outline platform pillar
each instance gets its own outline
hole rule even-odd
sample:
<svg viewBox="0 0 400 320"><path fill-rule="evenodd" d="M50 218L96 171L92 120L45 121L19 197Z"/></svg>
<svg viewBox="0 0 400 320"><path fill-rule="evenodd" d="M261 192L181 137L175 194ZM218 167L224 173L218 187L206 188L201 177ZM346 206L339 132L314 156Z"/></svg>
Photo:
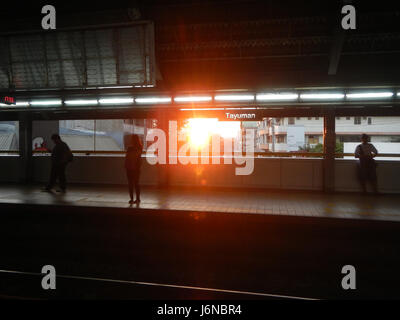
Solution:
<svg viewBox="0 0 400 320"><path fill-rule="evenodd" d="M167 164L158 164L158 186L164 188L169 186L170 179L169 164L169 120L165 115L161 115L158 119L158 128L164 131L166 139L166 158Z"/></svg>
<svg viewBox="0 0 400 320"><path fill-rule="evenodd" d="M33 170L32 147L32 120L28 114L21 114L19 117L19 140L20 162L20 175L19 180L23 183L28 183L33 181Z"/></svg>
<svg viewBox="0 0 400 320"><path fill-rule="evenodd" d="M335 151L336 145L335 122L335 115L334 110L327 110L324 116L324 133L323 137L324 147L323 172L323 190L326 192L333 192L335 189Z"/></svg>

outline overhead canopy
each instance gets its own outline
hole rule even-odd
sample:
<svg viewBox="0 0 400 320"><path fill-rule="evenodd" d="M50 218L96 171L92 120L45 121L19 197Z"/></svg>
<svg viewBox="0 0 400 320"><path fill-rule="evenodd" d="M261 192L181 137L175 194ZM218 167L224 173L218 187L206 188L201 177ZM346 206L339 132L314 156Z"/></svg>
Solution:
<svg viewBox="0 0 400 320"><path fill-rule="evenodd" d="M154 41L153 26L149 21L125 25L115 25L108 27L93 27L86 29L74 29L63 31L42 32L27 34L13 34L0 36L0 91L14 87L18 89L53 89L74 88L121 85L154 85Z"/></svg>

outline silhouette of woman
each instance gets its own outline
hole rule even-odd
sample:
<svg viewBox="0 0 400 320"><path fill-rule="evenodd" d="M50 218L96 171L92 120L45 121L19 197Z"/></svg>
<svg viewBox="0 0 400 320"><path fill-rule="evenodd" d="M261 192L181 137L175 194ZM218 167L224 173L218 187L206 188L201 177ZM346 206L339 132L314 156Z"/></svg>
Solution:
<svg viewBox="0 0 400 320"><path fill-rule="evenodd" d="M374 159L378 154L377 150L369 141L369 136L366 134L362 134L361 139L362 143L356 147L355 153L355 157L359 159L358 168L358 175L359 179L363 192L363 193L367 193L367 187L366 185L367 181L370 181L373 187L374 194L378 194L377 178L376 169L376 163Z"/></svg>

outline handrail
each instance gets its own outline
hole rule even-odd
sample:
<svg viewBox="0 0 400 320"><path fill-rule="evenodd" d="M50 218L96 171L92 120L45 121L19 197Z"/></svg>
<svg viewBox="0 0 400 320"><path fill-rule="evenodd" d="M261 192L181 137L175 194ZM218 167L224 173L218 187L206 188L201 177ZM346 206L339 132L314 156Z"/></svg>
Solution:
<svg viewBox="0 0 400 320"><path fill-rule="evenodd" d="M113 154L124 154L127 152L123 151L103 151L95 150L97 151L89 150L71 150L73 154ZM32 153L35 154L47 154L51 153L51 151L39 150L33 150Z"/></svg>
<svg viewBox="0 0 400 320"><path fill-rule="evenodd" d="M254 152L253 154L256 156L295 156L316 157L320 157L324 155L323 153L299 152L273 152L268 153L260 152ZM88 154L86 155L93 154L124 154L127 152L125 151L115 151L85 150L72 150L72 153L77 154ZM44 151L40 150L40 151L36 150L31 152L35 154L43 154L50 153L50 151ZM146 155L146 152L143 152L142 155Z"/></svg>
<svg viewBox="0 0 400 320"><path fill-rule="evenodd" d="M376 156L379 157L400 157L400 154L396 153L380 153ZM354 158L355 154L353 153L335 153L335 157L349 156L353 156Z"/></svg>
<svg viewBox="0 0 400 320"><path fill-rule="evenodd" d="M277 157L323 157L324 155L324 153L307 152L255 152L254 155L258 156Z"/></svg>
<svg viewBox="0 0 400 320"><path fill-rule="evenodd" d="M254 156L275 157L324 157L325 153L303 152L254 152ZM91 150L71 150L75 154L83 154L88 155L92 154L96 155L97 154L123 155L127 152L123 151L107 151L95 150L97 151ZM400 157L400 154L396 153L383 153L378 155L378 157ZM354 157L354 153L335 153L335 158L340 158L345 156L349 156ZM0 155L5 153L14 154L18 154L21 152L17 150L0 150ZM47 154L51 151L38 150L34 150L31 154ZM145 151L142 155L146 155Z"/></svg>

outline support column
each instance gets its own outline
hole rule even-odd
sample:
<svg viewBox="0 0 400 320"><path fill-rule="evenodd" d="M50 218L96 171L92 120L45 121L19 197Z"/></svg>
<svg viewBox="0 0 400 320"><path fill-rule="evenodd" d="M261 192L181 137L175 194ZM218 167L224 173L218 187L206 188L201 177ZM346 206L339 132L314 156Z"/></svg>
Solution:
<svg viewBox="0 0 400 320"><path fill-rule="evenodd" d="M158 186L161 187L168 187L169 185L169 174L170 176L169 167L169 122L167 117L164 114L160 114L162 115L158 118L158 128L164 131L166 138L166 158L167 164L158 164Z"/></svg>
<svg viewBox="0 0 400 320"><path fill-rule="evenodd" d="M20 175L19 179L21 183L28 183L33 181L33 172L32 149L32 120L28 114L21 114L19 118L19 140L20 162Z"/></svg>
<svg viewBox="0 0 400 320"><path fill-rule="evenodd" d="M336 145L335 122L335 114L333 109L326 111L324 118L324 134L323 138L324 142L324 149L323 172L323 190L326 192L333 192L335 189L335 151Z"/></svg>

